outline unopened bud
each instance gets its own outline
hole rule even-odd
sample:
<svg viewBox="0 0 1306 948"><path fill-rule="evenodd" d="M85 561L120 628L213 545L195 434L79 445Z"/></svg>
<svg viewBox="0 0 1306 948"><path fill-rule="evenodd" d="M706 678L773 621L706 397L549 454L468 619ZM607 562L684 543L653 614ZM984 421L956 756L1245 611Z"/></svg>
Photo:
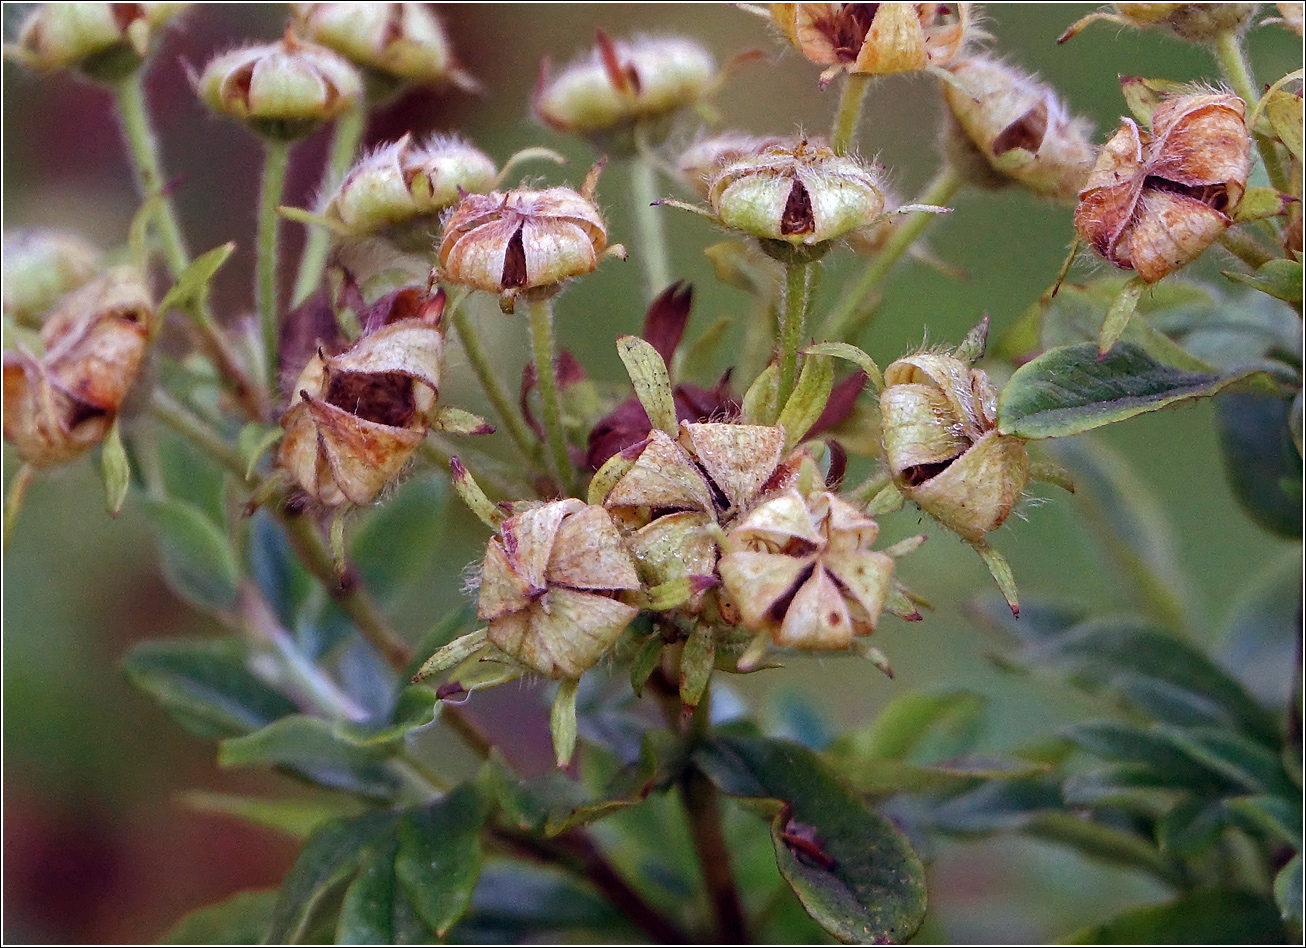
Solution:
<svg viewBox="0 0 1306 948"><path fill-rule="evenodd" d="M615 598L615 593L641 588L635 567L607 510L571 498L532 508L503 521L498 536L490 539L481 571L478 618L489 623L487 633L491 643L531 670L554 679L577 679L597 662L639 611Z"/></svg>
<svg viewBox="0 0 1306 948"><path fill-rule="evenodd" d="M21 458L39 468L61 464L72 460L102 439L138 375L148 341L154 308L141 274L133 268L118 267L65 297L46 321L40 334L45 350L39 359L22 349L4 353L4 438L14 444Z"/></svg>
<svg viewBox="0 0 1306 948"><path fill-rule="evenodd" d="M280 446L280 463L313 500L327 506L367 504L405 465L428 432L428 417L437 402L443 363L444 340L439 317L441 304L423 299L418 289L408 288L394 293L392 312L405 315L370 332L343 353L331 357L320 350L303 369L295 383L293 403L280 422L287 432Z"/></svg>
<svg viewBox="0 0 1306 948"><path fill-rule="evenodd" d="M6 235L3 248L3 272L2 287L4 315L21 324L35 324L62 295L89 282L98 271L101 256L99 251L81 238L68 234L51 231L32 230Z"/></svg>
<svg viewBox="0 0 1306 948"><path fill-rule="evenodd" d="M145 59L155 36L167 21L190 5L186 3L143 3L137 4L74 2L40 3L22 24L14 51L16 56L28 65L42 71L76 68L92 79L111 83L123 78L137 69Z"/></svg>
<svg viewBox="0 0 1306 948"><path fill-rule="evenodd" d="M1244 122L1245 104L1236 96L1224 94L1195 94L1166 99L1153 113L1150 134L1128 118L1105 145L1088 180L1075 213L1075 228L1103 257L1121 269L1134 269L1145 282L1152 283L1195 259L1232 224L1230 214L1244 193L1250 166L1250 138Z"/></svg>

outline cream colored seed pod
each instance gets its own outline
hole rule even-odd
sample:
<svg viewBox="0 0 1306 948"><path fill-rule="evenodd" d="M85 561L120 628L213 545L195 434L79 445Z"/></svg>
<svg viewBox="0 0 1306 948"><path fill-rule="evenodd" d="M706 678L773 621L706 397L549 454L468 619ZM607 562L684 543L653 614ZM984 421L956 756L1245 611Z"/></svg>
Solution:
<svg viewBox="0 0 1306 948"><path fill-rule="evenodd" d="M41 230L29 230L6 234L3 244L3 279L0 283L4 314L21 324L36 324L62 295L87 283L98 273L101 255L99 250L82 239L70 234Z"/></svg>
<svg viewBox="0 0 1306 948"><path fill-rule="evenodd" d="M704 199L708 197L709 182L718 168L727 163L739 160L747 156L760 154L766 147L784 145L786 140L778 136L754 136L736 132L730 132L699 140L682 151L677 159L677 167L684 181Z"/></svg>
<svg viewBox="0 0 1306 948"><path fill-rule="evenodd" d="M893 362L884 372L885 386L880 399L885 455L897 488L935 519L972 543L1002 524L1018 502L1029 477L1028 455L1023 439L999 434L996 425L996 395L986 373L949 354L922 353Z"/></svg>
<svg viewBox="0 0 1306 948"><path fill-rule="evenodd" d="M566 499L527 510L504 521L497 537L490 539L482 567L478 611L479 619L488 623L487 637L494 645L530 669L553 679L576 679L596 663L640 610L613 597L616 592L639 589L639 578L610 515L601 507L588 505L577 499Z"/></svg>
<svg viewBox="0 0 1306 948"><path fill-rule="evenodd" d="M147 346L154 308L141 274L132 267L118 267L63 298L40 331L46 352L39 360L23 349L3 354L4 434L26 462L41 468L66 463L101 441L137 377Z"/></svg>
<svg viewBox="0 0 1306 948"><path fill-rule="evenodd" d="M756 632L769 631L776 646L809 650L841 650L851 647L854 637L873 633L892 586L893 558L870 548L879 532L876 522L830 492L821 492L805 500L796 490L790 490L764 501L730 530L718 568L727 591L738 606L744 627Z"/></svg>
<svg viewBox="0 0 1306 948"><path fill-rule="evenodd" d="M445 342L437 318L419 317L399 320L366 335L338 357L318 352L302 371L295 385L292 405L280 421L287 432L280 446L280 462L302 489L317 502L332 507L346 503L367 504L404 465L427 434L428 418L438 398Z"/></svg>
<svg viewBox="0 0 1306 948"><path fill-rule="evenodd" d="M130 4L84 2L37 3L20 28L14 54L28 65L45 72L75 67L82 68L94 77L112 81L133 71L143 61L156 35L167 21L191 5L187 3L152 3Z"/></svg>

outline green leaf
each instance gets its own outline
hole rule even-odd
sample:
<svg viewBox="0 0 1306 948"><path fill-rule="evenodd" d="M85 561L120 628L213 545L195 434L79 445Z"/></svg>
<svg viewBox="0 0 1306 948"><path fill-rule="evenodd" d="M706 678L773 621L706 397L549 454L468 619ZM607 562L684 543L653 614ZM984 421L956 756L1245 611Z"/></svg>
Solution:
<svg viewBox="0 0 1306 948"><path fill-rule="evenodd" d="M267 765L287 767L324 786L379 797L389 797L399 786L398 780L383 764L388 748L364 748L343 738L325 721L301 715L288 715L247 736L227 739L219 746L218 761L223 766L252 766Z"/></svg>
<svg viewBox="0 0 1306 948"><path fill-rule="evenodd" d="M1121 337L1129 321L1138 307L1139 299L1147 284L1141 277L1134 277L1125 283L1119 294L1109 307L1097 337L1097 349L1100 356L1108 352Z"/></svg>
<svg viewBox="0 0 1306 948"><path fill-rule="evenodd" d="M1303 162L1303 106L1302 97L1282 89L1278 89L1270 95L1264 106L1265 115L1276 136L1291 152L1298 162Z"/></svg>
<svg viewBox="0 0 1306 948"><path fill-rule="evenodd" d="M551 938L549 933L576 932L586 933L613 932L617 943L631 943L639 940L639 933L626 918L587 884L554 869L515 861L491 860L482 869L467 917L451 932L450 941L456 943L510 943L518 941L524 936L550 942L572 940ZM582 935L574 941L607 943L609 939ZM472 937L468 929L474 930L478 937Z"/></svg>
<svg viewBox="0 0 1306 948"><path fill-rule="evenodd" d="M422 920L441 937L465 913L472 897L482 859L480 834L486 818L486 808L475 786L465 783L438 800L406 812L398 829L399 847L393 868L400 884Z"/></svg>
<svg viewBox="0 0 1306 948"><path fill-rule="evenodd" d="M1020 780L1044 774L1051 768L1046 764L1015 759L978 756L963 756L931 765L918 765L895 760L835 760L835 766L857 789L865 793L883 795L903 792L920 794L933 793L959 793L971 790L985 782Z"/></svg>
<svg viewBox="0 0 1306 948"><path fill-rule="evenodd" d="M1300 303L1303 298L1303 268L1300 262L1287 259L1273 259L1257 268L1254 276L1237 271L1221 271L1228 279L1247 285L1275 298L1291 303Z"/></svg>
<svg viewBox="0 0 1306 948"><path fill-rule="evenodd" d="M1101 359L1092 343L1054 348L1018 369L1001 393L998 406L999 426L1003 433L1034 439L1072 435L1187 400L1210 396L1253 372L1223 375L1179 370L1159 363L1134 343L1121 342Z"/></svg>
<svg viewBox="0 0 1306 948"><path fill-rule="evenodd" d="M828 752L833 757L871 761L880 760L910 760L925 762L955 757L968 751L978 739L982 716L989 700L979 693L966 691L935 692L909 692L895 697L867 728L838 738Z"/></svg>
<svg viewBox="0 0 1306 948"><path fill-rule="evenodd" d="M115 418L104 438L101 449L101 472L106 494L106 507L109 514L116 517L121 510L126 498L130 482L130 464L121 437L119 420Z"/></svg>
<svg viewBox="0 0 1306 948"><path fill-rule="evenodd" d="M1302 839L1302 810L1300 796L1289 797L1258 795L1228 799L1224 801L1225 805L1241 824L1264 834L1271 839L1290 844L1300 851Z"/></svg>
<svg viewBox="0 0 1306 948"><path fill-rule="evenodd" d="M884 385L882 372L872 358L861 349L851 344L839 342L826 342L811 346L803 350L808 355L821 355L844 359L851 362L863 370L874 386L877 394L883 391Z"/></svg>
<svg viewBox="0 0 1306 948"><path fill-rule="evenodd" d="M1283 918L1294 921L1299 929L1303 920L1303 862L1302 855L1299 851L1280 871L1274 880L1274 890L1275 902Z"/></svg>
<svg viewBox="0 0 1306 948"><path fill-rule="evenodd" d="M254 676L249 670L252 659L249 649L238 637L142 641L133 647L123 661L123 671L133 684L157 700L184 729L201 737L222 738L249 733L298 710L291 700Z"/></svg>
<svg viewBox="0 0 1306 948"><path fill-rule="evenodd" d="M180 793L179 802L192 811L227 815L280 832L292 838L303 840L330 820L359 815L362 806L350 797L321 795L311 798L283 798L251 797L197 790Z"/></svg>
<svg viewBox="0 0 1306 948"><path fill-rule="evenodd" d="M631 379L636 395L648 416L653 427L661 429L674 439L679 435L672 389L666 365L652 345L639 337L626 335L618 338L617 343L618 353Z"/></svg>
<svg viewBox="0 0 1306 948"><path fill-rule="evenodd" d="M1102 924L1079 930L1064 940L1069 944L1197 944L1218 945L1284 943L1285 934L1275 907L1264 898L1247 893L1221 889L1205 889L1196 891L1170 902L1129 910Z"/></svg>
<svg viewBox="0 0 1306 948"><path fill-rule="evenodd" d="M695 625L684 645L681 656L679 692L682 703L686 709L692 709L697 706L706 688L715 664L715 643L712 629L706 624L701 623Z"/></svg>
<svg viewBox="0 0 1306 948"><path fill-rule="evenodd" d="M1298 613L1302 583L1302 561L1300 549L1288 549L1238 596L1232 607L1230 620L1216 653L1222 665L1262 704L1269 707L1282 705L1293 691L1293 673L1300 663L1296 657Z"/></svg>
<svg viewBox="0 0 1306 948"><path fill-rule="evenodd" d="M674 356L670 369L675 377L683 380L697 378L705 374L716 361L716 353L725 334L735 322L730 317L721 317L701 333L687 349L679 349Z"/></svg>
<svg viewBox="0 0 1306 948"><path fill-rule="evenodd" d="M829 359L818 355L809 355L805 360L797 385L776 420L786 431L785 445L787 450L795 446L819 418L826 406L833 387L833 367Z"/></svg>
<svg viewBox="0 0 1306 948"><path fill-rule="evenodd" d="M251 477L264 453L284 436L285 432L282 426L251 422L242 427L237 437L237 450L246 464L245 474L247 478Z"/></svg>
<svg viewBox="0 0 1306 948"><path fill-rule="evenodd" d="M1258 526L1279 536L1295 539L1302 535L1302 497L1300 490L1302 459L1291 439L1288 423L1291 402L1287 399L1260 392L1228 392L1216 400L1217 422L1226 477L1241 508ZM1294 494L1287 485L1297 486Z"/></svg>
<svg viewBox="0 0 1306 948"><path fill-rule="evenodd" d="M632 689L637 697L642 696L643 687L654 670L660 662L665 641L661 634L656 633L651 635L641 646L632 661L631 666L631 681Z"/></svg>
<svg viewBox="0 0 1306 948"><path fill-rule="evenodd" d="M1224 800L1211 801L1188 797L1180 800L1158 821L1156 828L1157 841L1162 851L1172 856L1189 859L1198 857L1209 851L1216 843L1229 823Z"/></svg>
<svg viewBox="0 0 1306 948"><path fill-rule="evenodd" d="M411 478L386 499L386 503L370 510L356 527L351 520L349 549L353 563L359 570L369 591L384 602L391 602L417 584L448 543L447 479L441 475Z"/></svg>
<svg viewBox="0 0 1306 948"><path fill-rule="evenodd" d="M225 609L235 604L241 569L228 539L199 509L184 501L174 498L147 497L143 501L143 509L159 546L162 571L169 584L179 595L202 608Z"/></svg>
<svg viewBox="0 0 1306 948"><path fill-rule="evenodd" d="M554 748L557 766L561 768L568 765L574 753L577 738L576 696L579 683L578 679L564 679L558 684L558 689L551 707L550 720L550 731Z"/></svg>
<svg viewBox="0 0 1306 948"><path fill-rule="evenodd" d="M745 423L767 425L774 423L777 413L776 401L778 397L779 373L777 365L769 364L758 376L744 394L741 411Z"/></svg>
<svg viewBox="0 0 1306 948"><path fill-rule="evenodd" d="M816 754L794 743L769 739L719 736L706 742L694 754L694 762L724 792L732 796L780 800L788 804L772 822L772 837L779 869L811 916L838 940L853 943L893 943L906 941L920 927L925 907L924 868L906 840L888 820L870 808Z"/></svg>
<svg viewBox="0 0 1306 948"><path fill-rule="evenodd" d="M1167 857L1160 852L1156 846L1134 834L1070 813L1050 810L1033 814L1020 828L1026 835L1073 848L1084 855L1107 863L1145 871L1172 886L1179 886L1186 880Z"/></svg>
<svg viewBox="0 0 1306 948"><path fill-rule="evenodd" d="M390 811L379 811L352 819L333 822L321 828L309 839L281 886L266 940L267 944L292 943L308 928L317 908L325 901L329 892L353 873L369 848L393 832L401 814Z"/></svg>
<svg viewBox="0 0 1306 948"><path fill-rule="evenodd" d="M236 242L229 242L205 253L193 261L181 275L176 283L165 295L158 308L159 313L163 313L170 309L184 309L201 302L207 298L213 277L235 250Z"/></svg>
<svg viewBox="0 0 1306 948"><path fill-rule="evenodd" d="M157 942L168 945L257 945L265 943L277 897L275 890L241 892L221 902L191 911Z"/></svg>
<svg viewBox="0 0 1306 948"><path fill-rule="evenodd" d="M398 944L395 935L396 899L406 898L398 891L395 863L400 844L398 838L391 836L366 856L358 873L345 892L336 929L336 944Z"/></svg>

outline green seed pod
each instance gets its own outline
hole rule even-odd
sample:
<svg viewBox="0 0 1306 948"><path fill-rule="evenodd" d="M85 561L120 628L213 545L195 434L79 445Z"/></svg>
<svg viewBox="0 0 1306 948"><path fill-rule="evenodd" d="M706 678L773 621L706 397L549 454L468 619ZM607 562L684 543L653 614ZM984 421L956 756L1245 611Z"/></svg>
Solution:
<svg viewBox="0 0 1306 948"><path fill-rule="evenodd" d="M75 68L92 79L111 83L123 78L137 69L147 56L155 36L167 21L192 4L186 3L151 3L129 4L80 2L41 3L23 22L14 51L16 57L33 68L46 72Z"/></svg>

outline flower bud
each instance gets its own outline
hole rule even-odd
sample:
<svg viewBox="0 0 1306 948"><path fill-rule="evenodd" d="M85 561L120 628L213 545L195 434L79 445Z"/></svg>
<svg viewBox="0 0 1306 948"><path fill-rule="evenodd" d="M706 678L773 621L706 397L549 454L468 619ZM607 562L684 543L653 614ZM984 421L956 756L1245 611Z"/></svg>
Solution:
<svg viewBox="0 0 1306 948"><path fill-rule="evenodd" d="M138 374L148 341L154 306L139 271L128 267L118 267L64 297L40 331L45 353L39 360L20 347L16 352L4 352L3 371L4 412L3 433L25 461L40 468L68 462L102 440Z"/></svg>
<svg viewBox="0 0 1306 948"><path fill-rule="evenodd" d="M261 136L282 140L296 140L309 134L322 123L351 109L363 95L359 74L346 59L324 47L300 40L288 29L283 39L275 43L236 50L213 58L195 82L200 96L210 108L242 120Z"/></svg>
<svg viewBox="0 0 1306 948"><path fill-rule="evenodd" d="M908 72L946 64L961 51L970 31L970 4L906 3L772 3L771 16L788 41L811 62L830 66L822 75L823 87L840 71L876 75Z"/></svg>
<svg viewBox="0 0 1306 948"><path fill-rule="evenodd" d="M461 192L484 192L493 186L496 170L493 162L481 152L460 139L450 136L435 136L421 147L413 145L409 134L398 141L382 147L358 161L327 200L324 215L354 237L361 237L421 219L421 224L458 201Z"/></svg>
<svg viewBox="0 0 1306 948"><path fill-rule="evenodd" d="M513 298L519 294L547 296L557 291L564 280L595 270L607 247L606 227L593 198L593 181L597 176L594 170L581 193L561 186L540 190L520 188L505 192L465 195L444 220L443 235L438 249L438 278Z"/></svg>
<svg viewBox="0 0 1306 948"><path fill-rule="evenodd" d="M15 54L29 66L47 72L75 67L93 79L110 82L123 78L139 67L148 53L154 36L167 21L190 5L186 3L151 3L129 4L81 2L40 3L21 25Z"/></svg>
<svg viewBox="0 0 1306 948"><path fill-rule="evenodd" d="M944 525L972 543L1002 524L1019 500L1028 479L1028 457L1024 440L998 433L996 422L997 396L986 373L949 354L925 352L893 362L884 372L885 387L880 399L885 456L896 485L903 494Z"/></svg>
<svg viewBox="0 0 1306 948"><path fill-rule="evenodd" d="M464 88L475 88L476 83L454 63L444 29L427 3L359 3L327 2L323 3L294 3L290 5L300 33L305 39L336 51L359 66L393 79L428 85L438 85L451 81Z"/></svg>
<svg viewBox="0 0 1306 948"><path fill-rule="evenodd" d="M1150 135L1127 118L1102 150L1080 198L1074 220L1077 231L1106 259L1122 269L1133 269L1149 284L1194 260L1232 224L1230 214L1244 193L1250 166L1250 138L1244 122L1245 104L1238 97L1225 94L1194 94L1164 100L1153 113Z"/></svg>
<svg viewBox="0 0 1306 948"><path fill-rule="evenodd" d="M545 60L533 99L533 109L542 122L561 131L590 137L630 129L633 125L659 119L701 100L715 80L716 67L712 55L695 41L677 37L639 37L631 41L613 40L601 31L596 32L597 47L552 77Z"/></svg>
<svg viewBox="0 0 1306 948"><path fill-rule="evenodd" d="M1195 43L1212 43L1222 34L1240 30L1249 22L1259 5L1255 3L1227 3L1116 3L1105 9L1092 13L1073 24L1059 39L1058 43L1064 43L1093 21L1104 20L1139 29L1163 27L1180 38Z"/></svg>
<svg viewBox="0 0 1306 948"><path fill-rule="evenodd" d="M35 324L62 295L89 282L97 274L101 253L87 242L73 235L51 231L32 230L6 235L3 248L3 313L20 324Z"/></svg>
<svg viewBox="0 0 1306 948"><path fill-rule="evenodd" d="M532 670L553 679L578 678L598 661L639 611L614 597L617 592L641 588L635 567L607 510L572 498L537 506L502 522L499 536L490 539L481 571L478 618L488 623L487 635L491 643Z"/></svg>
<svg viewBox="0 0 1306 948"><path fill-rule="evenodd" d="M876 221L885 211L884 195L877 172L851 156L838 156L822 143L805 139L791 145L774 145L716 166L708 182L708 202L722 224L762 238L810 246L830 241Z"/></svg>
<svg viewBox="0 0 1306 948"><path fill-rule="evenodd" d="M280 447L280 463L310 497L329 508L347 503L362 505L371 502L382 487L398 473L426 436L429 414L436 406L443 362L444 344L437 301L422 299L417 288L395 291L393 313L417 311L417 315L396 319L363 336L342 354L330 356L320 349L303 369L294 385L294 401L280 421L286 432Z"/></svg>
<svg viewBox="0 0 1306 948"><path fill-rule="evenodd" d="M1087 122L1071 118L1051 88L996 60L979 56L957 60L947 68L959 82L941 84L943 97L955 122L948 144L975 154L986 164L976 182L982 186L997 173L999 184L1013 180L1039 196L1062 202L1074 202L1094 163L1094 150L1087 137ZM963 160L953 162L963 171L974 162Z"/></svg>
<svg viewBox="0 0 1306 948"><path fill-rule="evenodd" d="M838 650L850 648L854 637L873 633L890 591L894 561L888 554L870 549L879 531L876 522L830 492L820 492L806 499L796 490L788 490L761 504L734 526L727 536L719 568L725 588L738 607L743 626L754 632L769 632L776 646L813 650Z"/></svg>

